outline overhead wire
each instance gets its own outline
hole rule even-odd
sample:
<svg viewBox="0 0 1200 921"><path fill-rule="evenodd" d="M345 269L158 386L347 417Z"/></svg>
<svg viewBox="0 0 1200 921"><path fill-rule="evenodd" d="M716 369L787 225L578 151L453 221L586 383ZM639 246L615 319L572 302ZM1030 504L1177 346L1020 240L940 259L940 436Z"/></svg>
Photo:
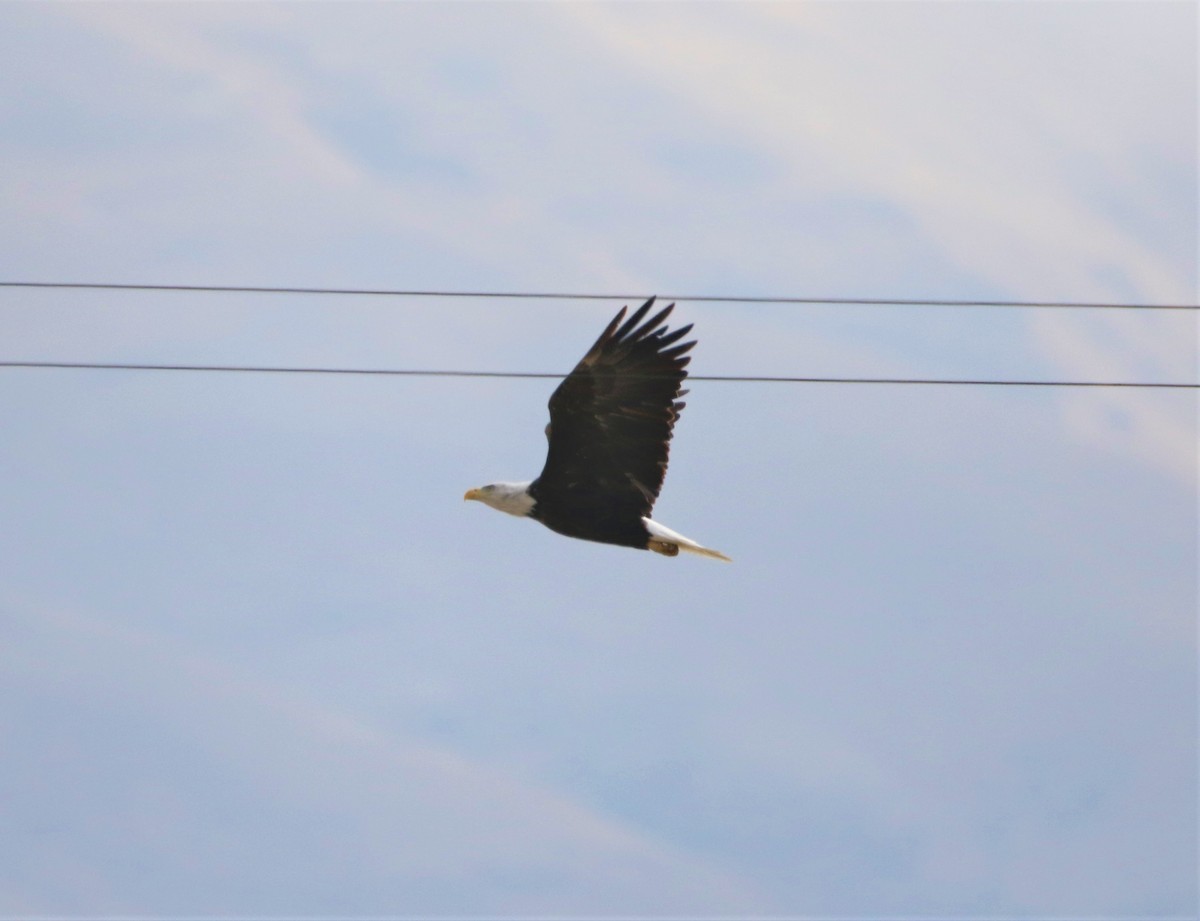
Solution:
<svg viewBox="0 0 1200 921"><path fill-rule="evenodd" d="M221 293L416 298L586 300L621 301L644 299L645 294L566 292L438 290L279 286L75 282L46 282L11 280L0 282L0 288ZM661 294L658 298L663 301L794 305L1017 308L1198 311L1200 304L1165 304L1052 300L1033 301L974 299L916 299L894 298L685 294Z"/></svg>
<svg viewBox="0 0 1200 921"><path fill-rule="evenodd" d="M20 361L0 360L0 368L72 370L296 374L461 378L527 379L561 379L567 375L561 373L415 369L346 368L322 367L191 364ZM687 382L795 384L844 384L990 386L1066 388L1200 389L1200 383L1166 382L947 378L854 377L848 376L701 375L688 375Z"/></svg>
<svg viewBox="0 0 1200 921"><path fill-rule="evenodd" d="M397 289L75 282L0 281L0 288L313 295L487 299L637 300L645 296L595 293L468 291ZM463 370L391 369L190 364L0 360L0 368L20 369L206 372L484 378L525 378L558 379L565 375L547 372L508 372ZM758 304L1036 308L1156 310L1199 310L1200 304L1143 304L1106 302L913 299L790 297L739 295L661 295L660 300ZM711 375L690 375L689 382L825 384L930 385L1089 388L1200 389L1200 384L1175 382L869 377L835 376Z"/></svg>

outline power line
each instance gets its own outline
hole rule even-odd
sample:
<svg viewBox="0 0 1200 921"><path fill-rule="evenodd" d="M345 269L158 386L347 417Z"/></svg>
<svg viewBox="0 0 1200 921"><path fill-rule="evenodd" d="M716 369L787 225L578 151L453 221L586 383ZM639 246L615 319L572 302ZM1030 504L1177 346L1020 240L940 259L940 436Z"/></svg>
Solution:
<svg viewBox="0 0 1200 921"><path fill-rule="evenodd" d="M576 292L520 292L308 287L66 282L0 281L0 288L221 293L446 298L471 299L533 299L628 301L644 299L646 294L582 293ZM1154 304L1111 302L867 298L664 294L658 297L663 301L796 305L833 305L919 307L1042 308L1151 310L1200 311L1198 304Z"/></svg>
<svg viewBox="0 0 1200 921"><path fill-rule="evenodd" d="M228 365L118 363L26 361L0 361L0 368L23 369L249 373L470 378L531 379L563 379L564 374L545 372L508 372L453 370L342 368ZM949 378L828 377L806 376L731 375L688 375L687 382L806 384L940 385L1081 388L1200 389L1200 384L1171 382L1016 380Z"/></svg>

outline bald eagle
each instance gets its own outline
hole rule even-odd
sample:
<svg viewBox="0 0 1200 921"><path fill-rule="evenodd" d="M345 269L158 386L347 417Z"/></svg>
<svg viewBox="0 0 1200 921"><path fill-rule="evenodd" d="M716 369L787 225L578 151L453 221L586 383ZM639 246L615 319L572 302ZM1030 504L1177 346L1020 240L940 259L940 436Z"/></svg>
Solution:
<svg viewBox="0 0 1200 921"><path fill-rule="evenodd" d="M674 303L642 322L656 299L651 297L625 321L626 308L621 309L575 368L559 385L549 400L548 453L541 475L531 482L500 482L467 491L463 499L480 501L500 511L537 520L550 529L570 537L649 550L675 557L682 550L726 561L730 558L671 530L649 517L665 477L672 429L685 404L679 400L694 341L674 344L691 330L691 324L669 332L664 324L674 307Z"/></svg>

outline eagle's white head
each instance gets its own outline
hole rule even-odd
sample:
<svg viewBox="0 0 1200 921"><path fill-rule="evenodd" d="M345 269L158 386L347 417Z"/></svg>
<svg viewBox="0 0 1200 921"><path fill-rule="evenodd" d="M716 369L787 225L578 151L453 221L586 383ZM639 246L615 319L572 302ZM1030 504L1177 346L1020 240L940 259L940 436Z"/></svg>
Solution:
<svg viewBox="0 0 1200 921"><path fill-rule="evenodd" d="M475 500L480 501L493 508L520 517L528 516L536 504L528 489L530 482L507 483L501 482L467 490L463 500Z"/></svg>

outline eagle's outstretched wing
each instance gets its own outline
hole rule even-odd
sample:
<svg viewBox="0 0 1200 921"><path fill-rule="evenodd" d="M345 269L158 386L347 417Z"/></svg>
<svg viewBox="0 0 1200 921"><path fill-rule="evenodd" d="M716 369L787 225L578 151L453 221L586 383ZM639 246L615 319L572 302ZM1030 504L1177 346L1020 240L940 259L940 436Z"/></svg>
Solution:
<svg viewBox="0 0 1200 921"><path fill-rule="evenodd" d="M588 506L602 496L610 512L648 517L664 481L673 426L684 406L682 386L694 341L674 344L691 330L691 324L669 332L664 324L674 303L643 322L654 301L651 297L625 321L626 308L622 308L571 373L562 381L549 400L548 454L543 471L529 491L566 507Z"/></svg>

